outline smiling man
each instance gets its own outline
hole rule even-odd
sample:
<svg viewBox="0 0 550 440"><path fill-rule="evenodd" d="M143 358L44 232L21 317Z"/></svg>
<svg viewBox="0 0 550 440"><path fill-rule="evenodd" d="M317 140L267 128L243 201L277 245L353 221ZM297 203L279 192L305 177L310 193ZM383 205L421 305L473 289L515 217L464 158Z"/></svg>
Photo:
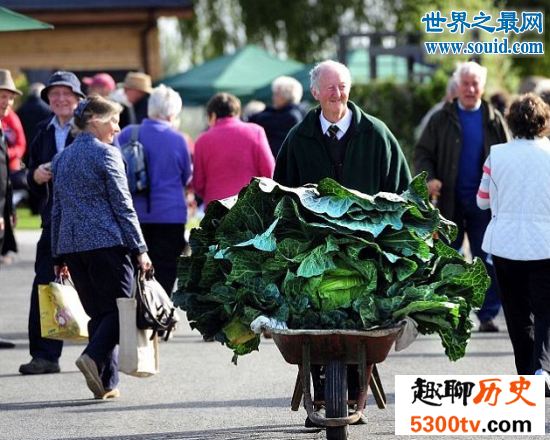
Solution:
<svg viewBox="0 0 550 440"><path fill-rule="evenodd" d="M74 140L70 132L73 114L80 100L86 97L81 90L80 80L71 72L58 71L51 76L47 85L41 92L41 97L49 106L54 115L48 118L38 125L38 132L30 147L28 172L27 179L29 189L41 199L41 207L42 233L37 246L35 269L35 278L32 286L28 329L29 335L29 348L32 359L29 363L21 365L19 370L20 374L35 374L56 373L60 371L59 363L63 342L41 337L40 316L38 298L38 284L48 284L55 279L51 245L51 217L53 189L51 179L51 162L54 156Z"/></svg>
<svg viewBox="0 0 550 440"><path fill-rule="evenodd" d="M484 232L490 220L490 212L478 209L476 202L477 189L481 180L483 163L489 154L491 145L507 142L510 138L502 115L483 99L487 75L487 69L474 62L467 62L459 65L452 76L458 85L458 98L447 104L431 117L416 146L414 162L416 172L427 171L430 197L438 200L438 206L443 216L457 224L459 232L457 239L450 245L457 249L461 248L466 233L472 254L487 262L487 255L481 248ZM487 291L484 304L477 314L480 321L480 332L497 332L498 328L493 321L500 309L500 302L496 286L492 265L487 265L487 269L492 281L490 289Z"/></svg>
<svg viewBox="0 0 550 440"><path fill-rule="evenodd" d="M365 112L352 102L348 101L351 85L351 77L349 69L343 64L333 61L325 61L316 65L310 73L311 93L320 105L309 112L303 120L291 130L282 145L276 161L274 179L281 184L292 187L302 186L308 183L318 183L321 179L329 177L349 188L373 195L381 191L399 193L407 189L411 176L406 160L396 139L384 123ZM312 372L316 400L324 400L324 390L323 369L315 365ZM357 395L359 384L357 367L348 366L348 385L352 399ZM305 427L314 426L312 421L307 417ZM358 423L366 423L364 416Z"/></svg>
<svg viewBox="0 0 550 440"><path fill-rule="evenodd" d="M325 61L316 65L310 73L310 91L320 105L308 113L302 122L295 126L289 133L282 145L276 163L273 179L284 185L294 187L310 183L318 183L322 178L330 177L345 186L369 194L374 194L380 191L400 192L406 189L411 179L410 171L397 140L383 122L366 113L348 99L351 87L351 77L349 69L343 64L333 61Z"/></svg>

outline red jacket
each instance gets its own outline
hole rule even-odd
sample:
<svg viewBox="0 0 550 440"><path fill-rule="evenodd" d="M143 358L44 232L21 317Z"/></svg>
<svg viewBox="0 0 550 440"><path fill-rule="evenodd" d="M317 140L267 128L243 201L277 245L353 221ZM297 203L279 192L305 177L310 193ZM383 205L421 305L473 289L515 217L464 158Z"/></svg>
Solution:
<svg viewBox="0 0 550 440"><path fill-rule="evenodd" d="M8 113L1 121L3 131L4 131L8 147L9 171L18 171L21 167L21 162L26 149L26 140L23 128L20 119L11 107Z"/></svg>

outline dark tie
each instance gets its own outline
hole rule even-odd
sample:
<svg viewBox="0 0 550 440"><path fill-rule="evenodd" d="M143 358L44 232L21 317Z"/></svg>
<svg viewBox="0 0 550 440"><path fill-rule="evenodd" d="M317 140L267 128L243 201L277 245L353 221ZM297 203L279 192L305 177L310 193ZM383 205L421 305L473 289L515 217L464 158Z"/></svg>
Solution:
<svg viewBox="0 0 550 440"><path fill-rule="evenodd" d="M332 125L328 127L327 133L331 139L336 140L338 140L337 133L338 135L339 129L337 125Z"/></svg>

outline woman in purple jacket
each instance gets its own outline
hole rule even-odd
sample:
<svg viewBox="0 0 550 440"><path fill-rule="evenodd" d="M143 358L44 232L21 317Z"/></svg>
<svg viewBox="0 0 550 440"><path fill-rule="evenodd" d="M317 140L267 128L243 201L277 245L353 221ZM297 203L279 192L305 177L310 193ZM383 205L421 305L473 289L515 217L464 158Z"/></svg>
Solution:
<svg viewBox="0 0 550 440"><path fill-rule="evenodd" d="M149 98L148 116L140 125L138 139L144 147L148 161L150 185L150 195L134 194L133 201L155 271L156 278L169 295L172 292L176 278L177 260L183 250L185 242L184 235L187 218L187 203L185 197L185 188L191 177L191 162L187 144L183 134L175 130L182 107L182 101L178 93L166 86L160 85L154 89ZM123 145L130 140L133 126L127 126L117 138L118 145ZM150 203L148 207L147 196Z"/></svg>

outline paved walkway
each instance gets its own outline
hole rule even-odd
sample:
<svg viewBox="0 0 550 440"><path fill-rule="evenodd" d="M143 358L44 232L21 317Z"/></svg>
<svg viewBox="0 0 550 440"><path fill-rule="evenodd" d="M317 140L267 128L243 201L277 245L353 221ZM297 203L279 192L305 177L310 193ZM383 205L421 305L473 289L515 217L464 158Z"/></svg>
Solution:
<svg viewBox="0 0 550 440"><path fill-rule="evenodd" d="M17 239L21 249L15 264L0 267L0 337L15 340L17 347L11 350L0 350L0 440L89 440L108 439L137 440L238 440L242 439L287 440L291 439L314 440L326 438L324 431L303 428L305 411L291 412L290 401L296 375L296 367L285 363L272 340L261 341L260 352L240 358L238 367L231 364L231 351L217 343L204 343L198 333L190 330L184 321L171 341L161 344L161 371L156 377L141 379L121 375L121 398L104 402L92 400L83 378L73 363L82 351L82 345L67 343L61 361L62 374L35 376L23 376L17 373L19 365L29 360L26 329L30 288L33 276L33 262L37 233L17 231ZM394 374L515 374L508 334L501 332L494 334L474 333L465 358L455 363L447 361L437 337L420 337L405 351L391 354L379 367L390 405L386 410L379 410L370 402L368 410L369 425L350 427L349 440L380 439L394 439ZM500 317L497 323L505 327Z"/></svg>

